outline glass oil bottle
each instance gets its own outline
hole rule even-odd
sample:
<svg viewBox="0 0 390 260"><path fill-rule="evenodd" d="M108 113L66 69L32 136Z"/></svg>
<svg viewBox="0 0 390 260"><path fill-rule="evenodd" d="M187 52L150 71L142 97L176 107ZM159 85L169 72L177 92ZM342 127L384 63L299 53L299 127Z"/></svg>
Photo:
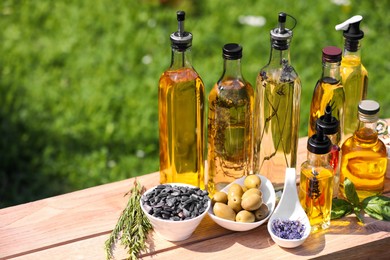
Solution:
<svg viewBox="0 0 390 260"><path fill-rule="evenodd" d="M384 188L385 175L387 166L387 154L386 147L382 141L378 138L378 134L376 128L380 106L376 101L370 100L364 100L359 103L358 110L359 125L353 136L347 139L342 146L341 166L340 175L340 187L339 194L345 197L344 184L345 178L348 178L354 185L360 200L370 196L381 194Z"/></svg>
<svg viewBox="0 0 390 260"><path fill-rule="evenodd" d="M345 95L343 87L341 83L340 70L340 64L342 52L341 49L333 46L328 46L322 49L322 73L321 77L317 82L313 92L310 108L308 131L308 136L312 136L316 131L316 123L318 118L323 115L324 112L327 105L330 104L332 109L332 114L339 122L341 131L337 135L336 139L337 143L341 142L343 134L344 118L344 109Z"/></svg>
<svg viewBox="0 0 390 260"><path fill-rule="evenodd" d="M287 16L291 17L296 23L295 18L282 12L278 16L278 26L270 31L271 45L271 49L270 58L268 64L261 69L257 77L255 95L254 120L254 172L259 173L266 177L273 183L275 190L279 190L283 189L286 168L291 167L292 168L296 167L298 137L299 133L301 82L297 73L290 62L290 44L293 34L292 30L285 27Z"/></svg>
<svg viewBox="0 0 390 260"><path fill-rule="evenodd" d="M222 189L228 184L237 179L252 173L253 127L253 118L254 92L251 84L244 79L241 70L242 48L239 44L231 43L223 46L222 50L224 62L223 73L221 77L214 86L209 95L208 132L208 178L207 188L210 196Z"/></svg>
<svg viewBox="0 0 390 260"><path fill-rule="evenodd" d="M299 196L300 202L310 221L312 228L312 233L320 230L329 228L330 224L333 191L334 171L329 162L329 156L332 144L329 138L324 134L322 129L319 125L317 128L317 132L308 139L307 147L308 151L307 161L301 165L301 169L299 189Z"/></svg>
<svg viewBox="0 0 390 260"><path fill-rule="evenodd" d="M344 47L340 70L342 82L345 94L344 129L344 137L343 141L352 136L355 130L357 129L359 121L357 117L358 111L358 105L361 100L366 99L367 93L368 77L368 73L361 61L361 50L360 41L364 36L364 32L359 27L363 16L357 15L336 26L336 30L343 30L344 42Z"/></svg>
<svg viewBox="0 0 390 260"><path fill-rule="evenodd" d="M177 182L190 184L204 189L204 107L204 85L202 80L191 64L192 33L184 31L185 12L181 11L177 11L178 31L170 35L172 51L171 61L171 65L161 76L159 81L158 96L159 118L160 165L160 183L166 183Z"/></svg>
<svg viewBox="0 0 390 260"><path fill-rule="evenodd" d="M340 146L340 142L337 141L337 135L340 130L339 126L339 122L332 114L332 109L330 104L328 104L325 110L325 114L320 117L317 121L317 125L323 129L323 133L329 138L332 144L329 159L330 164L334 171L333 197L337 197L338 193L339 186L340 164L341 155L340 150L341 150Z"/></svg>

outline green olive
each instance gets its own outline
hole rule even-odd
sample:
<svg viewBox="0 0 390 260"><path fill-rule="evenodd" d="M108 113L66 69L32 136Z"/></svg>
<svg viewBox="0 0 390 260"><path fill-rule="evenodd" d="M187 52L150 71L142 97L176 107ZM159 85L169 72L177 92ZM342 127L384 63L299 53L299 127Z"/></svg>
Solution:
<svg viewBox="0 0 390 260"><path fill-rule="evenodd" d="M213 207L213 213L218 217L229 220L234 221L235 221L236 214L234 210L232 208L225 204L224 203L216 202Z"/></svg>
<svg viewBox="0 0 390 260"><path fill-rule="evenodd" d="M257 210L261 206L262 202L262 198L257 194L251 194L242 199L241 204L242 208L246 210L251 211Z"/></svg>
<svg viewBox="0 0 390 260"><path fill-rule="evenodd" d="M238 222L251 223L255 221L255 216L252 212L245 210L241 210L241 211L237 213L236 218L236 222Z"/></svg>
<svg viewBox="0 0 390 260"><path fill-rule="evenodd" d="M218 191L216 192L215 193L212 199L213 204L214 203L219 202L226 204L228 200L227 195L225 192Z"/></svg>
<svg viewBox="0 0 390 260"><path fill-rule="evenodd" d="M253 188L259 188L261 184L261 179L258 175L252 174L247 176L246 176L244 180L244 186L248 188L248 189Z"/></svg>
<svg viewBox="0 0 390 260"><path fill-rule="evenodd" d="M262 197L262 192L257 188L252 188L250 189L249 189L245 192L244 193L242 196L242 200L243 199L247 196L251 194L257 194Z"/></svg>
<svg viewBox="0 0 390 260"><path fill-rule="evenodd" d="M241 197L243 195L243 191L242 186L236 183L234 183L229 187L228 192L228 199L230 199L230 197Z"/></svg>
<svg viewBox="0 0 390 260"><path fill-rule="evenodd" d="M233 209L236 213L242 210L241 203L241 197L237 196L232 196L228 199L228 203L227 205Z"/></svg>
<svg viewBox="0 0 390 260"><path fill-rule="evenodd" d="M268 206L265 204L263 202L259 209L255 210L254 213L256 221L259 221L263 219L268 216L269 211Z"/></svg>

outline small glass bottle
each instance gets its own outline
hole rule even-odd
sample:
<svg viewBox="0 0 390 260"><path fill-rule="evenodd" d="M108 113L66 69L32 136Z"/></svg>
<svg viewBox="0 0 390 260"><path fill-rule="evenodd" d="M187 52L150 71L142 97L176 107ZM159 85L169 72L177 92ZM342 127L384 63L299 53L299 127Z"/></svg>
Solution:
<svg viewBox="0 0 390 260"><path fill-rule="evenodd" d="M364 36L364 32L360 28L360 23L363 17L359 15L357 15L336 26L336 30L343 30L344 42L344 47L340 70L342 81L345 93L345 108L344 112L345 116L344 121L344 136L342 141L344 141L348 138L353 135L354 131L357 129L359 121L357 117L358 112L357 108L360 101L366 99L368 82L368 73L361 61L361 51L360 44L361 40Z"/></svg>
<svg viewBox="0 0 390 260"><path fill-rule="evenodd" d="M159 81L158 96L159 118L160 165L160 183L180 182L197 186L203 189L205 188L204 179L204 85L202 80L191 64L192 33L184 31L185 12L181 11L177 11L178 31L170 35L172 50L171 66L161 76Z"/></svg>
<svg viewBox="0 0 390 260"><path fill-rule="evenodd" d="M330 104L332 108L332 114L339 122L341 131L338 132L336 139L338 144L341 142L343 134L344 110L345 95L343 87L341 83L340 70L340 64L342 52L341 49L333 46L328 46L322 49L322 73L321 77L316 84L311 101L309 119L308 132L308 136L312 136L316 131L316 122L319 117L322 116L327 105Z"/></svg>
<svg viewBox="0 0 390 260"><path fill-rule="evenodd" d="M317 125L323 129L323 133L329 138L332 144L329 159L332 167L334 171L334 182L333 197L337 197L338 193L339 186L340 164L341 153L340 152L340 142L337 141L337 135L340 130L339 126L339 122L336 118L332 116L332 109L329 103L325 110L325 114L317 120Z"/></svg>
<svg viewBox="0 0 390 260"><path fill-rule="evenodd" d="M224 63L222 76L214 86L209 95L208 132L208 180L207 187L208 191L211 196L217 191L223 189L226 185L239 178L252 173L253 126L253 114L254 92L250 83L245 80L242 74L241 69L242 48L239 44L231 43L223 46L223 55Z"/></svg>
<svg viewBox="0 0 390 260"><path fill-rule="evenodd" d="M298 138L299 134L300 108L301 84L300 78L290 62L290 44L293 34L292 30L285 27L287 13L279 13L278 18L279 26L270 31L271 41L271 49L270 58L268 64L261 69L257 77L255 94L254 121L254 172L262 175L268 178L274 186L275 190L283 190L286 168L296 168Z"/></svg>
<svg viewBox="0 0 390 260"><path fill-rule="evenodd" d="M378 138L378 134L376 128L380 106L376 101L370 100L364 100L359 103L358 110L359 125L353 136L347 139L342 146L342 150L340 176L340 187L339 194L345 198L344 187L344 181L347 177L354 185L360 200L370 196L381 194L384 188L385 175L387 166L387 154L386 147L382 141Z"/></svg>
<svg viewBox="0 0 390 260"><path fill-rule="evenodd" d="M312 136L308 139L307 148L308 150L307 161L301 165L301 169L299 191L299 196L300 202L308 217L312 227L312 231L315 232L321 229L325 229L330 226L331 210L332 205L333 189L334 171L329 162L329 156L332 144L329 138L323 134L321 127L317 126L317 133Z"/></svg>

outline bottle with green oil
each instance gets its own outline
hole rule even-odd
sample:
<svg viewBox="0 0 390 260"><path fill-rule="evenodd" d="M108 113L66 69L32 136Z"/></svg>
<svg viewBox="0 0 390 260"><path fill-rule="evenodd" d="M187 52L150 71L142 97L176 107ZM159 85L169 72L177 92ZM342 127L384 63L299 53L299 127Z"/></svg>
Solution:
<svg viewBox="0 0 390 260"><path fill-rule="evenodd" d="M208 191L211 196L235 180L252 173L253 128L253 118L254 92L251 84L243 78L241 68L242 46L236 43L231 43L223 45L222 54L224 64L222 76L214 86L209 95L208 132L208 168L207 187Z"/></svg>
<svg viewBox="0 0 390 260"><path fill-rule="evenodd" d="M358 111L357 110L358 105L361 100L366 99L367 93L368 77L368 73L361 60L361 45L360 43L364 36L364 32L360 28L360 23L363 18L361 15L356 15L340 24L336 25L336 30L342 30L344 38L344 46L343 55L340 66L341 82L344 88L345 95L345 99L343 137L343 141L352 136L358 126L359 122L357 118Z"/></svg>
<svg viewBox="0 0 390 260"><path fill-rule="evenodd" d="M262 175L268 178L273 184L275 189L279 190L283 189L286 168L296 168L298 136L300 113L301 82L297 73L291 64L290 59L290 44L293 34L293 30L296 24L296 19L285 13L281 12L278 16L278 26L270 31L271 45L271 51L268 64L261 69L257 77L255 95L254 120L254 172ZM287 17L293 18L294 24L291 29L286 27Z"/></svg>
<svg viewBox="0 0 390 260"><path fill-rule="evenodd" d="M361 61L361 41L364 37L364 33L360 28L360 23L363 17L359 15L357 15L336 26L336 30L342 30L344 38L344 48L340 68L340 72L345 94L344 127L343 133L344 131L343 141L352 136L355 130L357 129L359 122L357 115L358 113L357 108L360 101L366 99L367 93L368 77L368 73Z"/></svg>
<svg viewBox="0 0 390 260"><path fill-rule="evenodd" d="M192 33L184 31L185 12L181 11L177 11L178 31L171 34L170 38L172 50L171 63L170 67L160 76L158 92L159 124L160 162L160 183L180 182L196 186L205 189L204 177L204 85L202 80L191 64Z"/></svg>

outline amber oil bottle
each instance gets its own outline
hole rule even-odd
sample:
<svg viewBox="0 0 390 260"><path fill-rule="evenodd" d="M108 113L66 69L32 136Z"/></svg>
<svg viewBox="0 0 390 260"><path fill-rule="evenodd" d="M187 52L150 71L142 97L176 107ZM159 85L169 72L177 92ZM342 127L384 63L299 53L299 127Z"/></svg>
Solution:
<svg viewBox="0 0 390 260"><path fill-rule="evenodd" d="M190 184L204 189L204 121L204 85L202 80L191 64L192 33L184 31L185 12L181 11L177 11L178 31L170 35L172 51L171 66L160 76L158 92L159 124L160 160L160 183L169 183L176 182Z"/></svg>
<svg viewBox="0 0 390 260"><path fill-rule="evenodd" d="M315 134L308 139L307 148L308 152L307 161L301 165L301 169L299 191L299 196L300 202L310 221L312 228L312 233L320 230L329 228L330 224L333 190L334 171L332 166L330 165L329 158L332 145L330 140L323 132L322 128L319 125Z"/></svg>
<svg viewBox="0 0 390 260"><path fill-rule="evenodd" d="M370 196L381 194L384 188L385 175L387 166L387 154L386 147L382 141L378 138L378 134L376 128L380 106L376 101L370 100L364 100L359 103L358 110L359 125L353 136L347 139L342 146L342 150L340 177L340 187L339 194L345 197L344 184L345 178L348 178L354 185L360 200Z"/></svg>
<svg viewBox="0 0 390 260"><path fill-rule="evenodd" d="M237 179L252 173L253 123L254 92L251 84L243 78L241 69L242 47L238 44L234 43L224 44L222 49L223 63L223 72L221 77L214 86L209 95L208 130L208 177L207 188L210 196L222 189L228 184Z"/></svg>

